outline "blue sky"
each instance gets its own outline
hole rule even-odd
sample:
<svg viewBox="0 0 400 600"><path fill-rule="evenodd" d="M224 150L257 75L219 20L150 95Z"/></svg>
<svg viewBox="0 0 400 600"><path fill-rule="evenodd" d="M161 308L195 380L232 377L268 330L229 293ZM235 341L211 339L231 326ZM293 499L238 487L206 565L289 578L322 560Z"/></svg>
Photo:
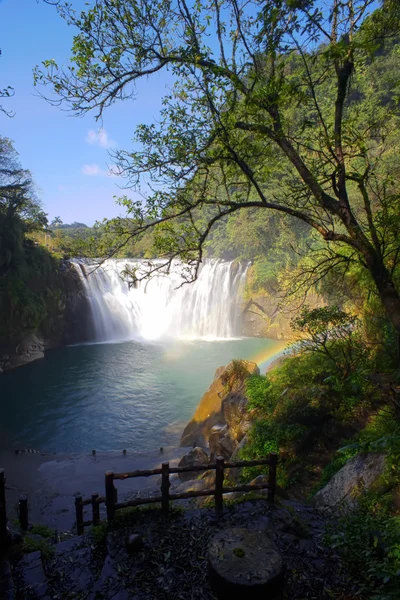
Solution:
<svg viewBox="0 0 400 600"><path fill-rule="evenodd" d="M92 113L82 118L74 117L56 107L52 107L39 97L33 85L32 69L43 60L53 58L59 64L65 64L68 60L75 30L67 26L57 13L56 9L40 0L0 0L0 90L9 85L15 89L15 96L2 102L6 108L15 112L14 118L10 119L0 112L0 133L13 140L24 167L31 170L44 208L51 219L59 215L64 222L82 221L88 224L120 214L121 210L115 203L114 197L122 194L120 187L123 182L119 178L107 176L108 166L112 164L108 151L114 147L128 149L132 147L131 140L137 123L150 123L157 119L167 83L172 84L171 76L166 73L156 74L146 80L139 81L136 98L116 105L106 111L101 130ZM87 7L87 0L70 0L74 7L79 9Z"/></svg>
<svg viewBox="0 0 400 600"><path fill-rule="evenodd" d="M107 167L111 162L108 151L115 146L129 150L136 123L151 122L157 117L161 104L160 100L165 90L166 80L162 75L149 79L139 86L137 99L117 104L106 112L101 131L92 114L79 119L49 105L38 96L33 86L32 68L43 60L53 58L60 64L67 62L75 30L66 25L54 8L39 0L0 0L0 89L9 85L15 88L15 96L2 102L4 107L15 112L15 116L11 119L0 113L0 134L13 140L23 166L31 170L37 187L38 195L50 219L59 215L64 222L80 221L90 224L105 217L111 217L120 213L121 209L115 205L114 196L121 194L117 178L107 176ZM74 7L81 8L86 3L82 0L72 0Z"/></svg>

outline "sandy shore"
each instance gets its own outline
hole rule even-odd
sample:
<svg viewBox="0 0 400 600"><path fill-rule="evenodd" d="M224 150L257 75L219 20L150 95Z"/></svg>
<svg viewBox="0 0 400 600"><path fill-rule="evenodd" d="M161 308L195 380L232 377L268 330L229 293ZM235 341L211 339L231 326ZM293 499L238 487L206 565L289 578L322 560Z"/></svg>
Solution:
<svg viewBox="0 0 400 600"><path fill-rule="evenodd" d="M75 522L74 497L81 494L85 499L96 492L104 496L104 474L107 469L116 472L132 471L139 469L151 469L159 467L162 461L168 461L175 466L188 450L187 448L164 448L164 452L133 453L128 450L126 456L121 452L98 452L94 457L90 454L17 454L13 451L0 452L0 468L5 469L7 513L10 521L17 517L18 500L22 494L28 495L30 523L42 523L63 531L72 528ZM159 486L158 476L146 477L117 482L119 500L123 501L140 492L155 491ZM86 518L90 518L90 512Z"/></svg>

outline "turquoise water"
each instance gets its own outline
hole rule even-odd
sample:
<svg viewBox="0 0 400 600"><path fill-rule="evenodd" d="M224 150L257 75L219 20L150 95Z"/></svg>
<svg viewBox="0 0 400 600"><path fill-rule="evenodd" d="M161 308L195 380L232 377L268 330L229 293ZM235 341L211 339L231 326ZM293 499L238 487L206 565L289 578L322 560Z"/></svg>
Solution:
<svg viewBox="0 0 400 600"><path fill-rule="evenodd" d="M152 450L160 446L177 445L184 426L193 414L201 397L212 381L216 368L235 358L255 360L265 366L267 357L273 356L283 346L278 342L266 339L247 338L238 340L169 342L164 344L131 342L115 344L84 345L59 349L48 353L45 359L2 374L0 378L0 448L32 448L49 452L76 452L90 450L113 450L128 448L138 451Z"/></svg>

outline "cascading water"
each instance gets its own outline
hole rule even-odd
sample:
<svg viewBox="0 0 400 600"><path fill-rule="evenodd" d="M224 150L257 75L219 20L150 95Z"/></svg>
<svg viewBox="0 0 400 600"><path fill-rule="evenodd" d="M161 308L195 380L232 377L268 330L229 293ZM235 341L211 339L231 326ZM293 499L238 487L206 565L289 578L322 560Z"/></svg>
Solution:
<svg viewBox="0 0 400 600"><path fill-rule="evenodd" d="M144 272L146 261L131 259L112 259L104 262L100 267L88 261L74 260L73 264L79 273L90 304L95 325L95 341L118 341L140 338L154 340L165 337L182 338L194 338L229 339L240 335L240 292L244 282L248 265L211 259L206 261L201 265L197 280L190 284L181 285L184 281L180 271L183 265L177 261L173 262L169 273L160 271L149 279L137 282L136 286L129 286L123 275L125 268L137 269L139 274Z"/></svg>

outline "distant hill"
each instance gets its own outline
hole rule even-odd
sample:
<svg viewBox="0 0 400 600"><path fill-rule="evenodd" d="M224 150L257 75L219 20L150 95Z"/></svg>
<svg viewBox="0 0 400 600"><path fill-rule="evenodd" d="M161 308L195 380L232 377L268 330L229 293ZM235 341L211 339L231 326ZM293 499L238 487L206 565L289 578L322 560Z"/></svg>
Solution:
<svg viewBox="0 0 400 600"><path fill-rule="evenodd" d="M89 225L88 227L86 224L78 222L74 222L70 224L62 224L55 226L52 227L52 229L83 229L81 228L89 229Z"/></svg>

